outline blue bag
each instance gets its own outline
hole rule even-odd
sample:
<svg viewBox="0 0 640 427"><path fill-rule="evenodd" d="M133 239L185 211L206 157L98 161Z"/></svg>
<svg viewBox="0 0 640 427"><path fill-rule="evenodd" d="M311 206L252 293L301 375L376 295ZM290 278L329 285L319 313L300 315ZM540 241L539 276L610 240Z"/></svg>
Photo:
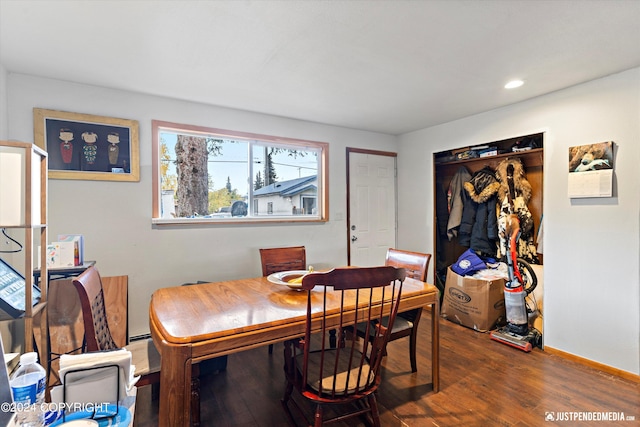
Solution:
<svg viewBox="0 0 640 427"><path fill-rule="evenodd" d="M483 260L471 249L467 249L458 259L451 267L454 272L461 276L472 275L476 272L487 268L487 266Z"/></svg>

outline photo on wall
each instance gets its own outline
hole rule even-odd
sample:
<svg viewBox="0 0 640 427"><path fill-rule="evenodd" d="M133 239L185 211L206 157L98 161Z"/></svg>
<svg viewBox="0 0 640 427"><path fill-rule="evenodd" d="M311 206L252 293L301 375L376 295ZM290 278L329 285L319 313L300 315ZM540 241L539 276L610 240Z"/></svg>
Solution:
<svg viewBox="0 0 640 427"><path fill-rule="evenodd" d="M571 147L569 149L568 197L572 198L588 198L609 197L613 197L613 180L614 162L613 149L614 143L610 141L598 143Z"/></svg>
<svg viewBox="0 0 640 427"><path fill-rule="evenodd" d="M36 144L48 152L49 178L66 179L125 181L139 181L139 158L138 121L122 119L34 108L34 139Z"/></svg>
<svg viewBox="0 0 640 427"><path fill-rule="evenodd" d="M600 143L569 147L569 172L582 172L606 169L613 169L613 142L602 142Z"/></svg>

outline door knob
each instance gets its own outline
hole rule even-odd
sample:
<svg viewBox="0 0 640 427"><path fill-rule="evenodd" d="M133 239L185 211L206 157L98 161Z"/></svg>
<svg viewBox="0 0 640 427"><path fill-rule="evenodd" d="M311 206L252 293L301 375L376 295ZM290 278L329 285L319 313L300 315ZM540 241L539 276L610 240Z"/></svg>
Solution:
<svg viewBox="0 0 640 427"><path fill-rule="evenodd" d="M353 242L357 241L358 238L354 235L351 237L351 241Z"/></svg>

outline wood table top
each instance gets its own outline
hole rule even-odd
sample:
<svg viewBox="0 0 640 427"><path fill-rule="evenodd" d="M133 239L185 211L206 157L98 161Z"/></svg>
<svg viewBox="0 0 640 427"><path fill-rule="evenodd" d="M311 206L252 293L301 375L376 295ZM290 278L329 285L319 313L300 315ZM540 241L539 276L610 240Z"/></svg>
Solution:
<svg viewBox="0 0 640 427"><path fill-rule="evenodd" d="M157 290L152 297L150 307L150 320L153 329L157 331L167 343L178 345L193 344L214 340L223 339L232 335L253 334L264 329L275 329L298 323L303 325L306 318L306 292L296 290L269 282L266 277L260 277L202 284L164 288ZM408 278L404 281L400 309L405 310L421 307L432 302L432 298L437 298L437 288L430 284ZM319 302L322 295L322 286L313 290L312 299L317 297ZM335 307L339 305L337 297L338 293L328 292L328 298L335 296Z"/></svg>

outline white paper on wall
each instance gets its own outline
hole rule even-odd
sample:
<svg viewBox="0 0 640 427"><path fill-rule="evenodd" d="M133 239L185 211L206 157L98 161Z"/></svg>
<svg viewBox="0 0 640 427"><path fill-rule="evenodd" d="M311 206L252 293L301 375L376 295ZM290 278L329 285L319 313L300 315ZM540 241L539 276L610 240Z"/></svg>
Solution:
<svg viewBox="0 0 640 427"><path fill-rule="evenodd" d="M608 197L612 197L613 177L613 169L605 169L603 170L587 171L576 173L569 173L568 186L568 196L571 198Z"/></svg>

